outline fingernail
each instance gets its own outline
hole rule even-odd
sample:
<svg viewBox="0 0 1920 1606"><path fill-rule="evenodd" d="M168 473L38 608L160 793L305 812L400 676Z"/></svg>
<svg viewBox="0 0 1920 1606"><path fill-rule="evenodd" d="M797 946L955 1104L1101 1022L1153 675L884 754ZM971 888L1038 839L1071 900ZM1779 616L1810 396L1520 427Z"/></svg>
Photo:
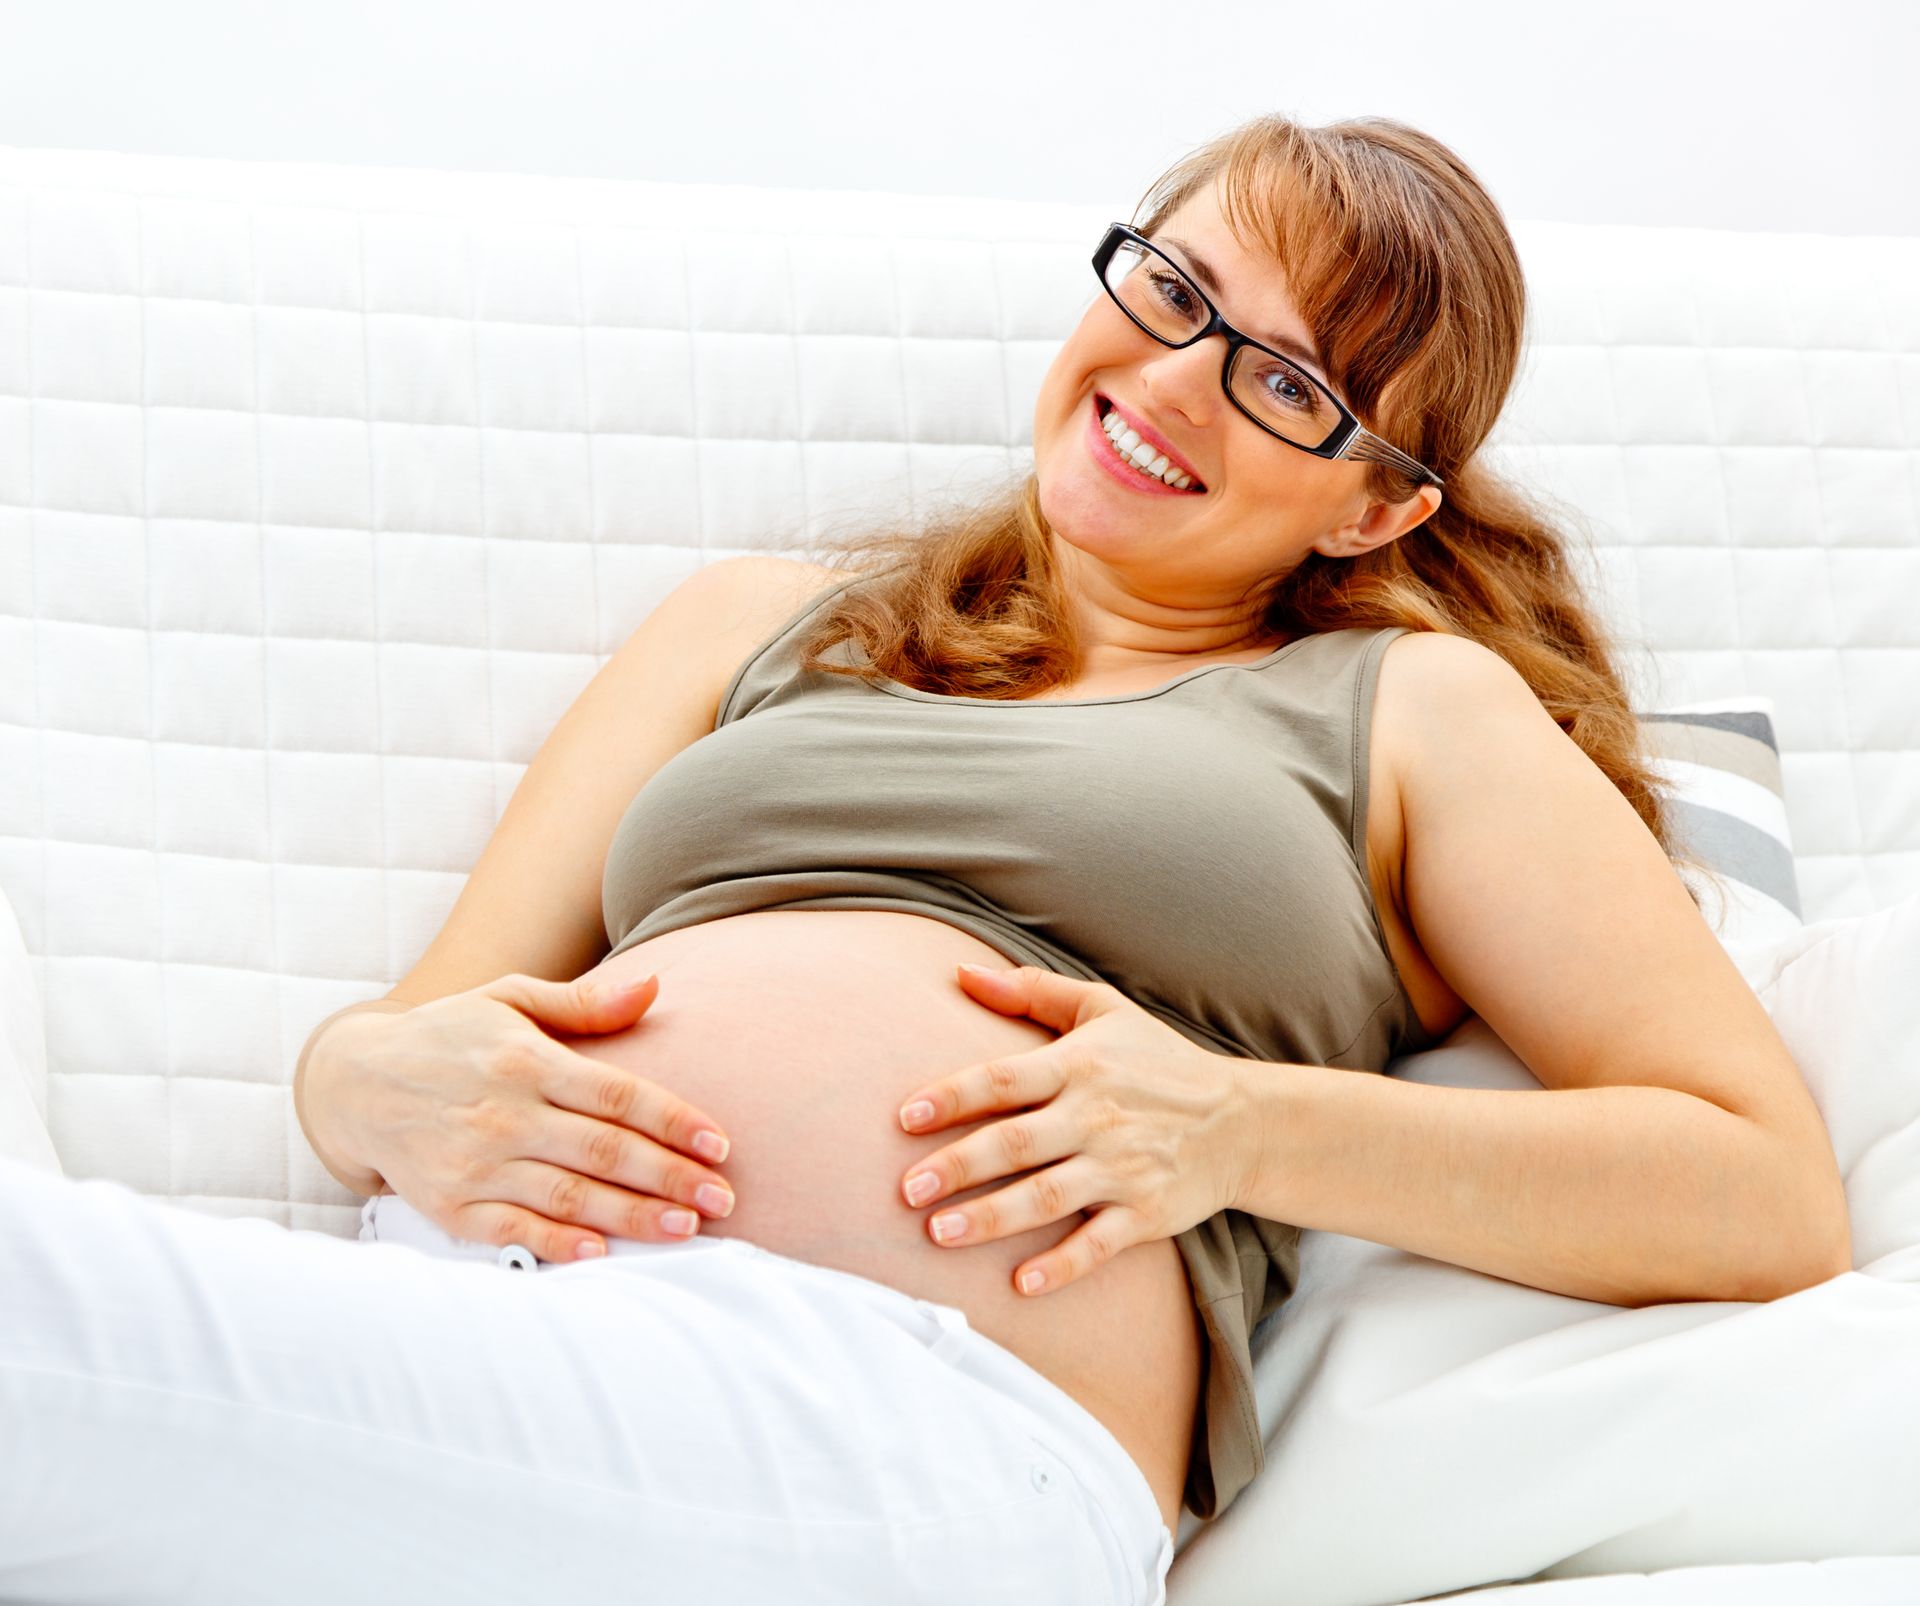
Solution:
<svg viewBox="0 0 1920 1606"><path fill-rule="evenodd" d="M730 1141L710 1131L702 1131L691 1141L694 1151L710 1163L717 1164L725 1160L730 1148Z"/></svg>
<svg viewBox="0 0 1920 1606"><path fill-rule="evenodd" d="M703 1183L696 1190L696 1202L701 1208L721 1217L729 1215L734 1205L734 1197L730 1191L709 1183Z"/></svg>
<svg viewBox="0 0 1920 1606"><path fill-rule="evenodd" d="M938 1180L936 1175L930 1172L922 1172L917 1174L908 1181L905 1191L910 1203L917 1206L927 1201L938 1189Z"/></svg>
<svg viewBox="0 0 1920 1606"><path fill-rule="evenodd" d="M576 1259L596 1258L605 1255L606 1247L603 1243L593 1240L581 1242L576 1249Z"/></svg>
<svg viewBox="0 0 1920 1606"><path fill-rule="evenodd" d="M662 1226L668 1233L685 1236L692 1233L697 1225L697 1217L693 1211L682 1209L673 1209L665 1212L662 1217Z"/></svg>
<svg viewBox="0 0 1920 1606"><path fill-rule="evenodd" d="M935 1113L933 1105L929 1102L923 1100L910 1103L901 1109L900 1118L904 1128L910 1130L931 1120Z"/></svg>
<svg viewBox="0 0 1920 1606"><path fill-rule="evenodd" d="M959 966L960 969L980 976L999 974L990 967L971 963L964 963Z"/></svg>
<svg viewBox="0 0 1920 1606"><path fill-rule="evenodd" d="M957 1212L950 1212L934 1217L931 1224L932 1233L936 1241L945 1242L957 1239L965 1234L967 1224L965 1216Z"/></svg>
<svg viewBox="0 0 1920 1606"><path fill-rule="evenodd" d="M1031 1294L1040 1290L1045 1284L1045 1274L1037 1269L1024 1272L1018 1281L1022 1292Z"/></svg>

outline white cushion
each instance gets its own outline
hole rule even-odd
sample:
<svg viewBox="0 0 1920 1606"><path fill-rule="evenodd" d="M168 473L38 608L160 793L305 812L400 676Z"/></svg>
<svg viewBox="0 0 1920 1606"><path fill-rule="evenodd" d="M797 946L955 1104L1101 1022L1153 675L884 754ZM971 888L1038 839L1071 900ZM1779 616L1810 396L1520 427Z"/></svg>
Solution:
<svg viewBox="0 0 1920 1606"><path fill-rule="evenodd" d="M1785 939L1730 948L1802 1070L1828 1127L1849 1197L1855 1271L1771 1303L1683 1302L1632 1309L1563 1296L1340 1234L1305 1232L1298 1291L1254 1336L1256 1389L1267 1448L1266 1470L1213 1525L1181 1524L1177 1606L1315 1606L1403 1599L1511 1579L1636 1572L1714 1563L1920 1552L1920 1022L1920 893L1871 915L1815 923ZM1538 1089L1541 1085L1477 1016L1444 1044L1396 1064L1396 1079L1455 1087Z"/></svg>
<svg viewBox="0 0 1920 1606"><path fill-rule="evenodd" d="M46 1126L47 1070L39 993L17 919L3 889L0 889L0 1157L15 1159L58 1174L62 1169Z"/></svg>

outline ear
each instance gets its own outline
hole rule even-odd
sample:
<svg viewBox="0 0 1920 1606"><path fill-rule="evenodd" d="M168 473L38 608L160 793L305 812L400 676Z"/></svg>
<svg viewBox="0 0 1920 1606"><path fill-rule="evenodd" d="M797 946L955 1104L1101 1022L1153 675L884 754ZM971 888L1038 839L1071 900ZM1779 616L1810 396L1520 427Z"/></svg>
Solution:
<svg viewBox="0 0 1920 1606"><path fill-rule="evenodd" d="M1314 543L1314 549L1329 557L1352 557L1384 545L1413 529L1433 515L1442 503L1442 493L1439 487L1424 485L1409 499L1395 503L1376 501L1367 503L1358 518L1331 531Z"/></svg>

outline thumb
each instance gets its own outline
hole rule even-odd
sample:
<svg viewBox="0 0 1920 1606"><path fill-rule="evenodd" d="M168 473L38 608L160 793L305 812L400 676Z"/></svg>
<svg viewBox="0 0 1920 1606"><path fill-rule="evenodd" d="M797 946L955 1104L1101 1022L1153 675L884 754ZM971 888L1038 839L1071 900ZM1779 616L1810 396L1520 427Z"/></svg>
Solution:
<svg viewBox="0 0 1920 1606"><path fill-rule="evenodd" d="M658 996L658 976L652 975L616 982L591 972L570 982L554 981L519 973L505 975L479 989L483 995L504 1002L538 1022L569 1033L584 1035L605 1034L628 1026L638 1019Z"/></svg>
<svg viewBox="0 0 1920 1606"><path fill-rule="evenodd" d="M1062 1034L1105 1012L1113 1001L1114 991L1107 983L1067 976L1040 967L1023 965L1005 970L962 964L957 967L964 986L981 1002L1004 1013L1024 1015Z"/></svg>

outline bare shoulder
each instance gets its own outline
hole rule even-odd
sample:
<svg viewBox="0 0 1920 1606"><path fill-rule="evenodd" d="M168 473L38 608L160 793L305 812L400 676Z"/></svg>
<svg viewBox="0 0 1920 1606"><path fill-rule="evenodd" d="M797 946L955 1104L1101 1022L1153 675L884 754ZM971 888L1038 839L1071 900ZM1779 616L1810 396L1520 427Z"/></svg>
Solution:
<svg viewBox="0 0 1920 1606"><path fill-rule="evenodd" d="M1469 638L1433 631L1412 631L1392 639L1382 655L1376 685L1370 747L1371 784L1384 795L1395 852L1404 853L1408 810L1425 786L1443 775L1453 780L1462 754L1473 744L1500 739L1510 752L1564 746L1568 740L1518 671L1495 651Z"/></svg>
<svg viewBox="0 0 1920 1606"><path fill-rule="evenodd" d="M672 614L672 632L686 654L696 657L703 668L703 678L715 701L743 662L806 603L845 576L829 566L770 554L748 554L711 561L681 582L659 612Z"/></svg>
<svg viewBox="0 0 1920 1606"><path fill-rule="evenodd" d="M1521 674L1494 650L1468 638L1434 631L1412 631L1392 639L1382 655L1375 694L1374 744L1395 780L1405 783L1421 754L1453 750L1465 726L1517 718L1537 730L1541 724L1558 729Z"/></svg>
<svg viewBox="0 0 1920 1606"><path fill-rule="evenodd" d="M712 575L719 611L714 622L724 628L735 624L749 633L763 625L756 643L799 609L803 604L838 581L853 577L831 566L775 554L750 554L719 560L707 566Z"/></svg>

